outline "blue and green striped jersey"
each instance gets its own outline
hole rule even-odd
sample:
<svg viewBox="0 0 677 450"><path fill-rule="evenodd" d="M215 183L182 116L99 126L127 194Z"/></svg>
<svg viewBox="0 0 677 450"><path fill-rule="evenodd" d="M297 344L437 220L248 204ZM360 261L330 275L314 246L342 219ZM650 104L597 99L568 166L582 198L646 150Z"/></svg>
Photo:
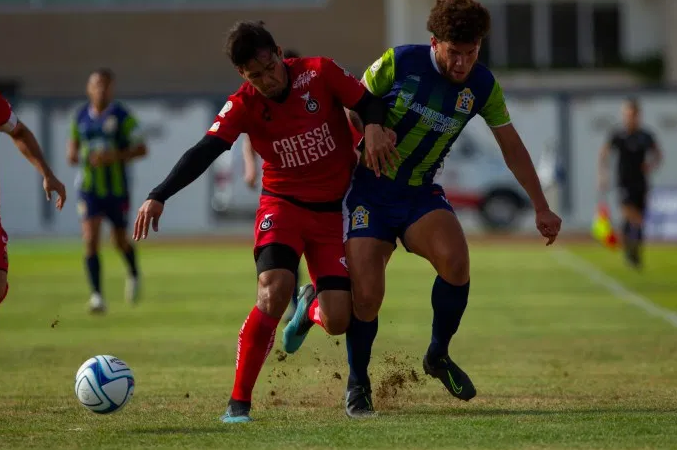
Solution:
<svg viewBox="0 0 677 450"><path fill-rule="evenodd" d="M490 127L499 127L511 123L501 87L489 69L477 63L464 83L454 83L440 74L431 47L426 45L407 45L389 49L364 72L363 81L372 93L385 99L389 106L386 125L397 133L397 149L400 156L397 171L386 173L388 177L404 184L415 186L432 183L435 175L458 136L472 117L479 113Z"/></svg>
<svg viewBox="0 0 677 450"><path fill-rule="evenodd" d="M79 152L80 170L78 174L78 182L81 192L95 195L102 198L113 197L129 197L129 181L126 163L118 161L111 165L103 167L92 167L89 161L90 154L95 151L127 151L143 143L143 139L138 122L134 116L122 105L116 101L109 105L107 109L97 116L88 105L81 107L77 112L71 126L71 139L79 144Z"/></svg>

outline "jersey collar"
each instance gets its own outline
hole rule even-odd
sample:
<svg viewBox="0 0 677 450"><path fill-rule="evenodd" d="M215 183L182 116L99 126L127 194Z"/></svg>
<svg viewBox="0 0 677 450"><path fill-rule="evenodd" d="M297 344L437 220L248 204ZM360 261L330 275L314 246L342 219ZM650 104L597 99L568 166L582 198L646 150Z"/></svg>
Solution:
<svg viewBox="0 0 677 450"><path fill-rule="evenodd" d="M95 120L101 117L107 113L112 107L114 102L112 100L107 107L99 114L97 114L93 107L92 108L91 103L88 107L88 114L90 118L90 119Z"/></svg>

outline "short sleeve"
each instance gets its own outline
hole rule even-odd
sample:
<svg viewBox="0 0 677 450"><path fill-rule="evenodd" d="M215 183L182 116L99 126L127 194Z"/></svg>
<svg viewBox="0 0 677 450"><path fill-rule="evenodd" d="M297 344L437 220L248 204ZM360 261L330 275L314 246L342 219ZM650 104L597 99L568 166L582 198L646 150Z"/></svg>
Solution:
<svg viewBox="0 0 677 450"><path fill-rule="evenodd" d="M18 118L12 109L9 103L0 95L0 131L9 133L13 131L16 127L18 123Z"/></svg>
<svg viewBox="0 0 677 450"><path fill-rule="evenodd" d="M321 58L321 75L327 88L331 91L333 97L338 99L343 106L350 109L356 105L365 93L366 89L349 71L339 66L334 60L326 58Z"/></svg>
<svg viewBox="0 0 677 450"><path fill-rule="evenodd" d="M246 107L242 93L238 93L230 96L220 111L216 116L214 122L207 132L207 135L219 137L226 142L231 145L238 139L239 135L246 132L244 125L245 121Z"/></svg>
<svg viewBox="0 0 677 450"><path fill-rule="evenodd" d="M393 48L390 48L364 72L363 81L371 93L379 97L383 97L391 90L394 83L395 75L395 53Z"/></svg>
<svg viewBox="0 0 677 450"><path fill-rule="evenodd" d="M485 104L479 112L489 127L495 128L507 125L511 123L511 119L507 107L502 89L498 81L494 79L494 83L490 94Z"/></svg>

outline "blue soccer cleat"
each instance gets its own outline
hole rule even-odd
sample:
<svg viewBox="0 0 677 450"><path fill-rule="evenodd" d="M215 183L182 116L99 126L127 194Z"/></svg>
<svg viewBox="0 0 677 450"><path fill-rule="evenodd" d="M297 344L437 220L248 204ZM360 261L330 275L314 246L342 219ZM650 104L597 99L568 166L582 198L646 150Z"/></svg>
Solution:
<svg viewBox="0 0 677 450"><path fill-rule="evenodd" d="M231 398L229 401L227 409L224 415L219 419L225 423L243 423L252 422L253 420L249 415L251 407L251 403L249 402L238 401Z"/></svg>
<svg viewBox="0 0 677 450"><path fill-rule="evenodd" d="M283 330L283 350L289 354L296 352L300 348L313 324L308 315L309 309L315 297L315 290L312 284L308 284L300 288L298 298L298 305L294 314L291 320Z"/></svg>

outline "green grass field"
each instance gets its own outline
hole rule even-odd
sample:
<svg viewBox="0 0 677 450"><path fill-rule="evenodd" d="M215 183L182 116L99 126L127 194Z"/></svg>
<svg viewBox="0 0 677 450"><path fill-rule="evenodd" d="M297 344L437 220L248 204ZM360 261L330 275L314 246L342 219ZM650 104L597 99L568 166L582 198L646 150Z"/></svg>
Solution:
<svg viewBox="0 0 677 450"><path fill-rule="evenodd" d="M219 422L232 386L237 333L255 298L255 272L249 247L214 245L142 245L139 251L145 280L143 302L133 309L122 301L124 274L121 258L110 250L104 252L103 266L109 315L92 318L86 311L87 290L79 246L72 244L41 245L15 241L10 248L10 296L0 307L0 448L221 448L236 449L259 448L515 449L546 448L677 448L677 327L624 301L613 291L559 261L557 249L538 245L471 242L472 285L470 302L459 332L452 342L452 356L473 378L479 395L469 403L459 402L421 372L421 359L429 340L431 313L429 295L434 274L426 263L399 250L392 261L372 366L376 406L382 414L374 420L350 421L342 411L346 374L344 338L330 338L316 328L298 354L286 356L274 350L263 370L254 398L253 423L233 426ZM619 256L593 245L568 245L569 257L584 259L639 294L669 309L677 310L676 247L651 247L646 270L641 276L625 268ZM83 361L95 354L112 354L126 361L136 373L136 391L133 399L118 415L98 416L81 407L74 395L74 373Z"/></svg>

